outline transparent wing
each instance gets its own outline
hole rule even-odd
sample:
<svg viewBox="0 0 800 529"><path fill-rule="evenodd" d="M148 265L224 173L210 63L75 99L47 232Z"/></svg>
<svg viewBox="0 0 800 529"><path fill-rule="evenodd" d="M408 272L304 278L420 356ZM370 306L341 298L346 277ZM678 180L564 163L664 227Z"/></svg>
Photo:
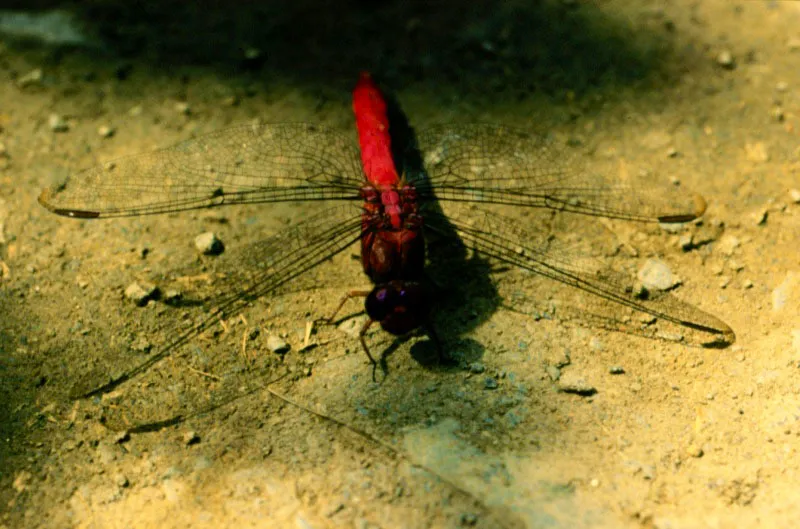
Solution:
<svg viewBox="0 0 800 529"><path fill-rule="evenodd" d="M522 227L519 219L511 219L488 211L472 209L468 215L464 212L448 212L448 217L434 213L426 216L426 224L433 229L453 229L466 245L487 256L556 281L593 296L581 296L577 304L584 316L607 327L630 329L631 312L636 311L681 328L694 331L698 336L686 342L711 347L724 347L735 342L735 335L729 326L716 317L678 299L669 293L661 291L643 292L632 279L591 258L571 253L565 248L549 242ZM640 319L642 326L651 324Z"/></svg>
<svg viewBox="0 0 800 529"><path fill-rule="evenodd" d="M336 131L309 124L264 124L254 123L230 128L185 141L164 149L120 159L71 175L65 184L44 190L39 198L40 203L54 213L78 218L117 217L159 213L243 203L338 199L359 199L359 191L362 181L358 148Z"/></svg>
<svg viewBox="0 0 800 529"><path fill-rule="evenodd" d="M522 130L489 124L440 125L421 132L416 140L426 172L412 172L406 176L419 190L421 199L436 199L444 201L463 201L545 208L597 216L643 221L684 222L701 216L707 207L702 197L667 187L663 189L638 189L611 182L586 170L574 149L558 146L545 137Z"/></svg>
<svg viewBox="0 0 800 529"><path fill-rule="evenodd" d="M229 261L218 266L227 273L215 279L213 287L218 294L206 303L208 314L202 317L198 323L162 347L145 362L112 379L108 382L78 396L85 397L105 393L146 370L222 319L227 319L237 314L254 300L270 294L283 285L349 247L360 238L361 222L359 205L349 203L327 209L271 237L243 248L238 251L223 256Z"/></svg>

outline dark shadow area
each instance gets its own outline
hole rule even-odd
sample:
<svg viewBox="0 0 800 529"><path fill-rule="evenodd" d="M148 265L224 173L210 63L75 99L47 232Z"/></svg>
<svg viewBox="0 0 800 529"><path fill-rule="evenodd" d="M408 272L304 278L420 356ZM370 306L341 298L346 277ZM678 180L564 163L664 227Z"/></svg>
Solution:
<svg viewBox="0 0 800 529"><path fill-rule="evenodd" d="M337 91L351 86L358 70L370 70L397 89L419 83L455 86L461 97L482 100L499 95L517 99L536 92L559 96L571 93L579 96L599 92L611 93L618 87L644 82L652 87L665 83L672 74L664 69L670 50L670 26L654 16L635 27L629 19L589 4L553 0L460 2L449 0L435 2L302 1L228 2L209 0L199 2L161 1L129 2L101 0L67 3L42 0L6 2L6 9L59 9L75 14L82 29L96 45L91 48L94 61L128 62L117 70L121 79L144 72L182 72L181 68L202 66L216 70L220 77L235 76L270 85L278 81L329 86Z"/></svg>

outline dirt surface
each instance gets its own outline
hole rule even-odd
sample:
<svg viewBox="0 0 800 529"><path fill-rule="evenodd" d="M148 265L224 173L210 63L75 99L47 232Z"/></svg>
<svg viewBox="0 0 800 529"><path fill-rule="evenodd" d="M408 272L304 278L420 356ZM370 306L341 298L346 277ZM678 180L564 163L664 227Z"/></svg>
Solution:
<svg viewBox="0 0 800 529"><path fill-rule="evenodd" d="M788 527L800 519L800 251L800 94L800 1L632 1L590 2L432 3L335 3L269 3L232 9L221 3L85 3L70 9L77 36L69 46L29 37L2 37L0 52L0 479L2 527L659 527ZM716 350L535 317L535 304L552 298L548 282L474 258L438 273L450 300L436 311L435 326L460 367L437 366L430 340L421 336L398 342L376 328L367 336L374 351L389 351L386 375L373 382L369 365L349 329L364 320L357 302L347 307L340 327L316 325L304 350L306 323L330 313L346 291L367 286L353 247L273 296L247 304L240 316L218 322L104 396L74 398L147 361L202 317L204 307L153 301L140 308L123 295L129 284L149 282L200 300L219 267L233 271L238 250L283 229L312 206L250 206L106 221L72 220L51 214L35 202L41 188L62 182L71 171L252 120L320 123L354 136L349 92L363 68L392 90L413 124L484 121L536 130L589 152L592 170L657 188L670 186L702 193L709 205L704 220L670 231L651 225L546 216L556 234L633 273L649 258L660 258L681 280L673 295L721 318L736 332L736 344ZM221 257L198 256L193 239L205 231L215 231L227 246ZM269 351L268 336L279 336L292 347L284 356ZM142 433L135 426L177 416L183 419ZM571 384L596 389L591 396L559 391Z"/></svg>

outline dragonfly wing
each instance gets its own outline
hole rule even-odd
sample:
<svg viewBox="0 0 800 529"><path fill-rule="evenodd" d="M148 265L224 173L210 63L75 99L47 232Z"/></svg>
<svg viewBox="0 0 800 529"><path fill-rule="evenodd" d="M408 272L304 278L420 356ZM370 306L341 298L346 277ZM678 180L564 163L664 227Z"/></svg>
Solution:
<svg viewBox="0 0 800 529"><path fill-rule="evenodd" d="M65 184L44 190L39 198L40 203L54 213L77 218L117 217L170 212L232 204L333 199L357 199L362 181L358 148L336 131L310 124L267 124L255 123L237 126L194 138L164 149L123 158L70 175Z"/></svg>
<svg viewBox="0 0 800 529"><path fill-rule="evenodd" d="M434 229L444 225L454 230L467 246L484 255L571 287L571 293L590 293L594 296L580 295L575 307L590 324L602 322L602 326L658 337L667 337L668 333L659 333L653 322L639 319L640 326L632 316L632 311L648 315L674 328L692 332L690 337L678 335L678 340L709 347L724 347L735 342L735 335L729 326L716 317L678 299L667 292L661 291L646 292L625 274L612 270L597 260L570 251L554 242L546 240L523 228L519 220L508 218L492 212L472 210L471 214L426 215L426 225ZM644 327L649 327L653 332L644 332Z"/></svg>
<svg viewBox="0 0 800 529"><path fill-rule="evenodd" d="M434 127L419 133L414 148L422 155L425 171L408 176L422 196L445 201L463 201L545 208L597 216L643 221L686 222L702 215L707 207L703 198L673 188L643 189L611 182L602 176L588 172L576 149L559 145L544 136L518 129L488 124L466 124Z"/></svg>
<svg viewBox="0 0 800 529"><path fill-rule="evenodd" d="M219 293L204 304L208 312L199 319L198 323L162 347L146 361L97 388L79 395L84 397L105 393L143 372L195 337L220 321L234 316L255 300L272 293L287 282L299 276L344 250L359 239L361 225L360 208L351 203L346 203L325 210L269 238L223 255L227 262L219 265L224 274L217 274L212 288Z"/></svg>

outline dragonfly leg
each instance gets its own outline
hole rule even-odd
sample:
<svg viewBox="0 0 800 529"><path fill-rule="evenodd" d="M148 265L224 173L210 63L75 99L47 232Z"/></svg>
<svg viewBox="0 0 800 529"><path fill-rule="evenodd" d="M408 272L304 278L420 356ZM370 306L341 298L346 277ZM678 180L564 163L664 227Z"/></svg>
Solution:
<svg viewBox="0 0 800 529"><path fill-rule="evenodd" d="M365 339L365 335L370 326L372 325L373 321L372 319L368 319L362 327L359 332L359 339L363 349L370 361L373 367L377 365L376 361L375 361L370 352Z"/></svg>
<svg viewBox="0 0 800 529"><path fill-rule="evenodd" d="M347 301L353 298L358 297L365 297L369 295L370 291L363 291L353 290L346 293L339 304L330 316L326 318L321 318L316 321L323 323L332 324L336 316L343 307Z"/></svg>

